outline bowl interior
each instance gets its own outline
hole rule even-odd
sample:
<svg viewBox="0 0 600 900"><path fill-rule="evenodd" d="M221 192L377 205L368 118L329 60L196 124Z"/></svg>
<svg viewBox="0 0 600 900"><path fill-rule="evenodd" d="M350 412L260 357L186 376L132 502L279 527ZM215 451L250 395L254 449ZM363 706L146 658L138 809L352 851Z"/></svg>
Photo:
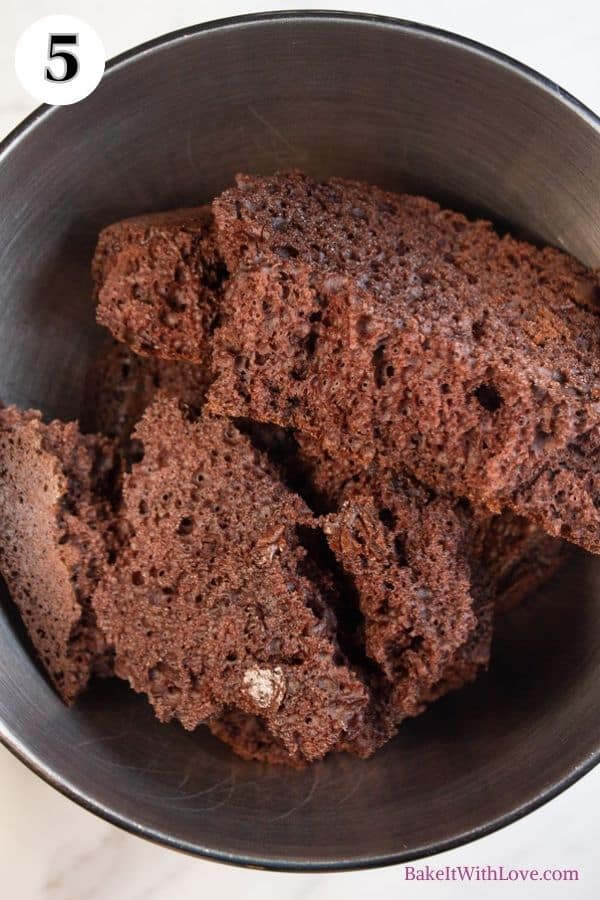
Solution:
<svg viewBox="0 0 600 900"><path fill-rule="evenodd" d="M99 228L125 215L206 201L229 184L237 171L269 172L290 167L369 180L389 188L423 192L466 211L484 213L528 236L566 248L587 263L600 266L600 128L598 122L553 86L481 48L426 29L374 18L332 15L267 16L188 31L118 60L93 95L75 106L43 111L0 150L0 392L3 401L41 408L47 416L79 416L84 372L101 338L90 297L89 264ZM97 811L134 830L186 849L231 861L291 868L359 866L410 858L460 842L506 822L557 791L592 764L600 745L597 672L600 664L600 564L586 554L576 553L567 568L536 598L500 622L490 672L475 685L442 701L420 718L404 724L397 739L367 763L348 757L331 758L301 773L240 761L202 729L190 735L177 725L159 726L145 701L118 683L99 684L72 711L66 711L40 674L6 597L0 611L0 732L4 740L44 776Z"/></svg>

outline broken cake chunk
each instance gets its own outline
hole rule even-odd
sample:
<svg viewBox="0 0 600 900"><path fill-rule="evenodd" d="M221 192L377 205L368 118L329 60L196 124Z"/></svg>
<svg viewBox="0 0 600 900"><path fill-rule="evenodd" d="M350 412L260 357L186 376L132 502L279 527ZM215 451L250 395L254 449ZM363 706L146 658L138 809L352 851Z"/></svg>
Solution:
<svg viewBox="0 0 600 900"><path fill-rule="evenodd" d="M112 510L109 499L114 460L112 444L109 440L93 435L81 435L74 423L65 424L55 421L44 425L39 413L8 407L0 411L0 569L34 646L58 693L70 705L94 672L107 675L111 668L111 651L97 622L90 598L106 565L111 544Z"/></svg>
<svg viewBox="0 0 600 900"><path fill-rule="evenodd" d="M85 391L84 415L81 420L85 431L102 433L113 439L123 458L129 465L140 451L132 437L135 426L154 397L160 390L175 398L196 414L200 412L210 380L210 374L206 365L136 355L128 345L109 339L102 347L89 369Z"/></svg>
<svg viewBox="0 0 600 900"><path fill-rule="evenodd" d="M92 265L98 321L107 327L119 341L127 343L137 354L204 363L209 355L209 339L218 314L218 303L224 271L215 243L210 206L143 215L112 224L101 232Z"/></svg>
<svg viewBox="0 0 600 900"><path fill-rule="evenodd" d="M311 760L324 755L353 725L369 698L360 676L345 662L336 640L335 621L325 601L324 593L305 563L307 552L300 541L298 526L312 519L307 506L279 483L268 461L226 420L202 417L190 422L174 400L159 394L136 428L135 437L142 443L143 457L124 479L124 508L131 539L93 598L100 622L115 647L115 670L138 691L146 693L162 722L177 717L188 730L232 708L261 717L288 753Z"/></svg>
<svg viewBox="0 0 600 900"><path fill-rule="evenodd" d="M496 513L507 507L551 533L600 553L600 472L596 463L600 441L600 320L598 316L599 277L562 252L499 236L488 222L471 221L424 198L392 194L367 185L336 179L321 183L299 173L266 177L239 176L237 184L213 203L219 246L230 274L223 310L223 324L214 335L213 364L217 376L208 396L208 407L215 413L265 420L306 433L336 458L352 459L358 470L366 468L378 454L381 466L404 467L439 493L463 497Z"/></svg>
<svg viewBox="0 0 600 900"><path fill-rule="evenodd" d="M395 723L421 712L427 702L440 694L440 687L452 681L453 688L472 680L481 667L487 666L492 629L493 595L483 561L471 553L473 519L452 502L433 495L407 475L387 471L349 486L339 512L326 517L325 536L342 568L353 579L363 620L365 653L374 662L383 676L387 715L393 715ZM461 673L456 672L458 658L462 660Z"/></svg>

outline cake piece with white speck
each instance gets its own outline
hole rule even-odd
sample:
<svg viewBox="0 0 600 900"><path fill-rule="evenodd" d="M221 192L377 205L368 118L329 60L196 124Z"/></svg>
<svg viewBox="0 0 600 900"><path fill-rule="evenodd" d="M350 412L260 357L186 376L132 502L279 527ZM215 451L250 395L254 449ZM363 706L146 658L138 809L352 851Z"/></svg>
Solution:
<svg viewBox="0 0 600 900"><path fill-rule="evenodd" d="M190 730L230 709L261 717L288 754L310 760L324 756L346 733L352 733L370 696L360 673L347 662L336 640L336 624L319 581L312 575L297 527L314 521L303 501L283 486L266 458L227 420L203 416L191 421L177 402L159 393L134 432L144 454L124 480L124 515L132 537L93 599L101 624L115 646L115 669L138 691L146 693L161 721L176 718Z"/></svg>

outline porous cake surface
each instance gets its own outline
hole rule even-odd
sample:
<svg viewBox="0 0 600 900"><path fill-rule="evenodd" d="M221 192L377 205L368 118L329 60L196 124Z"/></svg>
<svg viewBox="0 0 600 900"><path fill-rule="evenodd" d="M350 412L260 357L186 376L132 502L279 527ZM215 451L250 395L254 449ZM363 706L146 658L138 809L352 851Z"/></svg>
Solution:
<svg viewBox="0 0 600 900"><path fill-rule="evenodd" d="M57 422L43 424L39 413L10 408L0 409L0 569L34 646L56 689L67 703L71 703L86 684L94 670L106 675L111 667L111 651L98 624L89 599L107 562L112 522L107 485L114 463L111 443L104 438L79 435L76 425Z"/></svg>
<svg viewBox="0 0 600 900"><path fill-rule="evenodd" d="M486 510L463 511L463 515L471 515L473 522L470 531L470 555L479 559L484 568L494 596L494 608L496 613L503 613L518 605L537 591L553 576L572 550L572 546L560 538L550 536L527 520L508 511L491 516Z"/></svg>
<svg viewBox="0 0 600 900"><path fill-rule="evenodd" d="M178 718L189 730L231 708L260 717L288 753L312 760L327 753L343 733L350 732L369 698L365 685L344 659L336 640L334 619L299 538L298 526L312 521L308 508L280 484L268 462L231 423L215 418L186 419L176 401L159 394L134 432L143 447L143 458L124 479L125 518L133 536L93 599L100 621L116 648L116 671L136 689L147 694L160 720Z"/></svg>
<svg viewBox="0 0 600 900"><path fill-rule="evenodd" d="M600 384L599 277L559 250L537 248L426 200L336 178L322 183L296 172L268 177L238 176L236 186L208 205L140 216L104 228L92 263L98 321L113 333L90 372L82 424L43 423L40 413L0 407L0 569L50 679L70 704L95 673L119 675L148 698L161 722L177 719L190 731L201 724L245 759L301 767L334 751L367 757L392 738L403 720L474 679L488 664L494 618L542 584L564 558L564 537L600 553Z"/></svg>
<svg viewBox="0 0 600 900"><path fill-rule="evenodd" d="M113 439L127 464L134 460L140 449L132 439L132 431L159 390L175 398L196 414L201 410L210 380L210 370L206 364L197 364L181 361L139 356L126 344L111 339L106 341L90 365L85 388L84 414L81 421L86 431L102 433Z"/></svg>
<svg viewBox="0 0 600 900"><path fill-rule="evenodd" d="M321 552L321 582L325 587L328 572L336 587L336 596L328 598L338 621L338 639L347 656L359 665L370 688L371 698L352 731L343 735L333 749L367 757L393 737L402 719L422 712L429 703L470 682L488 665L494 612L512 605L548 578L562 559L563 542L550 538L509 513L499 516L473 511L466 504L437 497L406 474L379 471L351 479L342 490L340 509L321 520L333 554L333 561ZM287 754L263 720L233 711L210 722L211 731L244 758L293 765L299 762Z"/></svg>
<svg viewBox="0 0 600 900"><path fill-rule="evenodd" d="M213 239L212 219L209 207L196 207L167 212L149 214L121 221L107 227L101 232L92 265L98 321L107 327L118 340L129 344L136 353L160 358L205 362L209 351L209 338L218 313L218 301L224 270Z"/></svg>
<svg viewBox="0 0 600 900"><path fill-rule="evenodd" d="M460 520L468 535L469 558L481 569L485 570L493 594L496 613L506 611L517 605L543 585L556 571L566 557L568 544L560 538L552 537L529 521L508 510L495 514L462 502L450 502L450 508L460 510ZM413 485L412 493L415 499L434 496L421 483L416 490L417 481L405 470L400 470L400 479L375 462L361 472L348 457L334 457L313 438L297 432L295 454L280 464L285 472L287 466L292 466L292 478L299 492L315 505L318 513L340 511L345 498L364 490L368 493L382 479L401 483L403 478ZM415 507L415 516L420 515Z"/></svg>
<svg viewBox="0 0 600 900"><path fill-rule="evenodd" d="M556 249L539 249L508 236L500 237L488 222L471 221L424 198L390 194L373 187L335 179L323 184L294 172L265 178L243 176L213 204L220 250L230 271L221 327L216 331L213 363L217 376L207 403L214 412L260 419L296 429L319 442L333 457L352 457L361 469L378 453L386 466L403 465L439 492L463 496L496 512L506 506L551 533L600 551L600 483L594 456L600 445L600 334L597 314L598 276Z"/></svg>
<svg viewBox="0 0 600 900"><path fill-rule="evenodd" d="M268 222L246 181L235 202L236 222L224 222L219 200L215 205L219 246L233 274L227 295L220 299L225 326L217 331L216 386L211 395L212 407L238 417L236 435L240 429L271 456L270 476L291 485L321 512L330 512L326 527L338 572L328 559L321 569L305 556L302 573L316 587L329 624L329 637L361 682L367 698L348 727L328 746L367 756L392 736L403 717L417 714L431 701L473 679L488 662L493 608L507 608L543 581L559 563L562 545L510 511L496 515L425 489L397 460L393 416L381 416L395 402L393 392L382 397L397 368L380 339L373 345L371 331L379 326L394 334L392 282L403 266L386 268L389 284L369 283L357 273L371 258L350 231L337 244L336 224L320 223L317 206L303 213L294 191L306 189L309 207L316 191L322 216L348 216L347 193L362 192L363 201L378 198L385 221L379 263L392 251L390 219L416 220L415 246L404 252L414 269L417 255L429 253L433 233L439 252L444 230L450 229L454 256L462 229L466 231L459 268L471 286L484 281L476 266L488 269L487 291L502 274L503 289L551 292L554 305L564 289L577 312L595 307L595 279L566 255L499 238L486 223L471 223L418 198L396 198L396 209L375 189L335 181L344 196L338 211L325 194L331 186L306 187L307 180L294 174L297 183L281 203L293 225L277 219L270 236ZM142 653L132 666L129 658L120 670L140 690L146 691L162 717L178 716L189 727L206 720L214 733L247 758L290 763L313 756L300 744L294 745L265 715L225 691L211 707L199 691L193 701L207 703L190 714L189 686L181 688L181 663L149 666ZM198 416L210 378L204 351L203 364L138 357L121 344L109 354L99 379L106 399L100 406L108 433L127 436L157 392L168 393L194 417ZM371 241L380 239L369 211L355 205L351 215L371 226ZM432 299L415 297L416 318L422 326ZM164 296L168 270L157 265L155 285ZM177 432L180 439L172 455L185 454L191 432ZM133 438L149 462L146 444L157 442L158 423L151 439ZM493 406L494 396L475 387L477 404ZM215 424L209 416L191 423L183 419L185 429ZM278 234L298 227L291 243L278 244ZM280 183L268 190L278 204L287 189ZM115 570L112 589L119 594L122 576ZM127 500L128 526L138 532ZM257 232L243 230L256 215ZM131 569L130 548L122 556ZM356 308L368 313L358 323ZM222 439L213 434L213 451ZM327 249L316 253L317 240Z"/></svg>
<svg viewBox="0 0 600 900"><path fill-rule="evenodd" d="M338 557L348 568L347 573L340 565L338 582L326 597L339 624L359 632L350 636L358 653L351 654L369 684L371 700L357 721L352 734L345 735L333 748L369 756L393 735L400 720L438 696L471 680L488 662L490 624L472 593L473 572L489 565L497 604L519 601L520 585L527 591L543 581L556 566L560 553L549 556L549 545L561 544L507 512L500 516L482 515L476 526L465 508L458 519L451 503L438 500L409 478L376 478L373 472L360 474L330 458L315 442L298 434L297 441L277 427L244 421L237 424L268 455L280 478L310 501L318 500L318 509L339 510L345 498L353 497L352 514L358 517L364 531L370 521L372 528L365 553L371 554L373 539L380 570L373 562L365 572L353 575L353 565L338 548ZM411 671L412 687L407 689L409 679L392 674L390 666L379 668L376 661L397 636L393 669L403 670L400 648L409 630L399 619L395 606L414 611L418 606L427 605L431 586L423 588L427 575L414 558L398 571L398 547L404 536L383 532L377 509L391 527L391 513L381 496L390 491L393 504L402 508L401 525L414 541L421 541L421 555L424 559L435 515L453 522L455 543L448 537L449 566L435 551L429 562L429 573L444 562L445 584L437 578L432 604L448 608L455 602L476 621L466 642L457 637L455 648L439 632L424 651L439 654L439 663L426 669L421 660ZM198 413L200 366L136 357L125 345L116 345L106 350L98 384L96 410L107 432L128 443L134 425L162 385L189 410ZM290 755L261 718L231 707L208 721L211 732L244 758L299 766L302 755ZM333 519L339 527L339 543L348 551L357 528L348 526L349 507ZM373 586L395 598L386 614L370 593ZM450 590L453 569L461 568L469 589ZM331 579L331 560L326 560L324 570L314 573L324 592ZM405 659L418 662L412 650ZM140 441L129 441L140 453ZM164 370L169 376L160 381Z"/></svg>
<svg viewBox="0 0 600 900"><path fill-rule="evenodd" d="M285 749L281 741L277 740L269 731L264 721L260 717L241 712L238 708L227 710L218 717L209 721L208 726L212 734L232 749L236 754L244 759L263 763L284 765L299 769L305 767L306 761L300 754L290 755Z"/></svg>
<svg viewBox="0 0 600 900"><path fill-rule="evenodd" d="M211 378L209 366L137 356L127 345L111 340L103 346L91 369L86 394L86 430L102 433L114 439L127 463L135 460L140 451L139 442L130 438L135 426L159 390L176 399L194 414L200 413ZM506 511L499 515L481 513L478 531L480 538L479 552L484 556L493 580L496 608L500 610L512 608L549 578L565 557L565 543L547 535L527 520ZM373 463L367 472L358 470L349 457L334 457L314 439L301 432L293 433L274 425L250 420L237 420L237 427L249 436L253 444L267 454L284 483L303 498L317 514L339 510L344 492L351 482L364 482L365 476L378 470Z"/></svg>
<svg viewBox="0 0 600 900"><path fill-rule="evenodd" d="M434 496L408 476L391 472L383 472L348 487L340 512L327 517L325 528L327 539L342 568L354 579L364 623L365 652L382 673L387 705L397 725L404 717L418 714L446 679L448 670L470 645L473 634L481 630L485 636L485 649L466 659L462 682L471 680L478 668L487 663L491 633L492 595L480 561L470 556L470 519L465 520L450 501Z"/></svg>

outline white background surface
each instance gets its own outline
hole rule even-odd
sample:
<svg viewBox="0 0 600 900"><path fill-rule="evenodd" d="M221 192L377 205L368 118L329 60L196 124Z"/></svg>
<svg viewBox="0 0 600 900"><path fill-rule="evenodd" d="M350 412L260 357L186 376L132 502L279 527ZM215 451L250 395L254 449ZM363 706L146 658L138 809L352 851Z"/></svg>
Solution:
<svg viewBox="0 0 600 900"><path fill-rule="evenodd" d="M239 870L182 856L132 837L103 822L61 797L0 748L0 897L21 900L183 900L216 896L221 900L237 897L285 900L357 900L362 897L437 900L475 897L490 900L509 896L520 898L600 898L600 866L598 862L598 810L600 806L600 767L545 807L492 836L426 861L433 865L503 865L507 867L580 868L580 882L524 884L490 883L407 883L403 867L337 875L287 875ZM600 114L600 1L590 0L410 0L369 5L348 2L338 8L376 12L423 22L464 34L502 50L546 74ZM159 34L205 20L262 9L319 8L322 4L280 2L273 4L155 0L151 2L119 0L0 0L0 138L37 105L18 84L13 67L14 46L22 30L37 18L52 13L70 13L85 19L97 29L110 56Z"/></svg>

